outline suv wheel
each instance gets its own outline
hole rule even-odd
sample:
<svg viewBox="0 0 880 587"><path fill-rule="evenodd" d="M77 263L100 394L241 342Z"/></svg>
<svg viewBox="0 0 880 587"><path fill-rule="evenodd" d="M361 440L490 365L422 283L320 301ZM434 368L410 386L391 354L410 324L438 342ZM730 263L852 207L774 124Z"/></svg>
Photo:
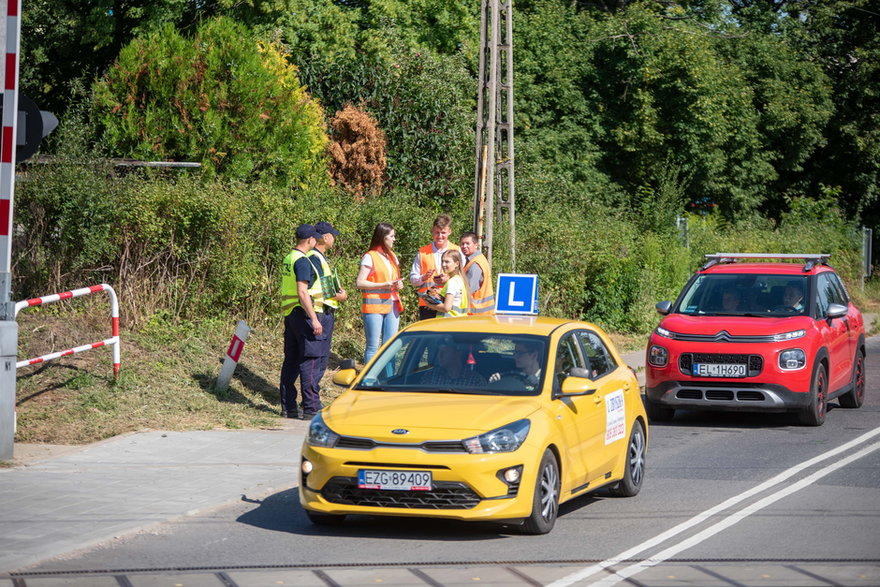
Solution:
<svg viewBox="0 0 880 587"><path fill-rule="evenodd" d="M864 400L865 388L864 358L864 352L860 349L857 353L853 369L852 389L845 394L839 397L839 403L841 407L848 408L858 408L862 406Z"/></svg>
<svg viewBox="0 0 880 587"><path fill-rule="evenodd" d="M660 404L651 400L646 397L644 402L647 415L650 421L655 422L662 422L671 421L674 417L675 409Z"/></svg>
<svg viewBox="0 0 880 587"><path fill-rule="evenodd" d="M809 426L820 426L824 423L827 409L827 370L824 363L817 361L814 370L810 393L810 404L804 411L800 413L800 423Z"/></svg>

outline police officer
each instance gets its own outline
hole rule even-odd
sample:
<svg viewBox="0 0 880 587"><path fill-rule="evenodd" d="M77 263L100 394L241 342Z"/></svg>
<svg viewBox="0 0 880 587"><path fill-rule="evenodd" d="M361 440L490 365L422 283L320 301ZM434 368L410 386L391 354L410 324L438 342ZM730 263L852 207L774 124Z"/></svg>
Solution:
<svg viewBox="0 0 880 587"><path fill-rule="evenodd" d="M323 329L322 339L323 344L320 350L320 356L315 358L307 356L304 362L303 385L308 387L304 392L304 397L318 397L317 405L320 410L320 382L326 370L331 347L331 340L335 322L335 314L339 306L339 302L348 298L345 290L341 288L331 291L325 291L323 276L332 277L333 274L326 258L327 251L334 246L337 236L341 233L328 222L320 222L315 225L316 230L319 234L315 246L307 255L317 274L319 287L313 287L316 291L314 298L314 303L319 320L321 320ZM311 419L314 415L315 411L304 409L303 419Z"/></svg>
<svg viewBox="0 0 880 587"><path fill-rule="evenodd" d="M312 297L315 292L315 283L320 281L307 255L314 247L320 235L312 224L302 224L296 230L297 245L284 259L281 272L281 307L284 318L284 361L280 373L281 417L298 418L296 380L301 377L302 412L317 412L320 408L320 399L306 394L310 380L304 370L315 365L304 365L307 356L319 356L323 341L323 327L312 301Z"/></svg>
<svg viewBox="0 0 880 587"><path fill-rule="evenodd" d="M469 295L468 315L494 315L495 302L489 262L483 253L479 250L477 233L468 230L460 236L460 249L466 260L463 272L467 283Z"/></svg>

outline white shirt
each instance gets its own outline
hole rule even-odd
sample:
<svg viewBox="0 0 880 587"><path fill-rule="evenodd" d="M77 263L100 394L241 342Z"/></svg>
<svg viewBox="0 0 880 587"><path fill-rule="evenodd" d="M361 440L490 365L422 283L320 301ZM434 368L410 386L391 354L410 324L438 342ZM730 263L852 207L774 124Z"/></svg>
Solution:
<svg viewBox="0 0 880 587"><path fill-rule="evenodd" d="M411 268L410 277L411 285L418 287L422 285L421 275L427 270L423 270L421 266L421 255L417 252ZM435 276L438 273L442 273L442 255L447 251L449 247L442 249L437 249L436 245L432 241L431 245L433 253L436 270ZM462 268L466 262L465 256L461 253L462 263Z"/></svg>
<svg viewBox="0 0 880 587"><path fill-rule="evenodd" d="M462 297L464 293L464 283L461 277L456 275L449 280L446 285L446 294L447 296L451 294L453 296L452 305L454 307L462 308L463 312L464 312ZM442 317L451 317L451 314L443 312Z"/></svg>

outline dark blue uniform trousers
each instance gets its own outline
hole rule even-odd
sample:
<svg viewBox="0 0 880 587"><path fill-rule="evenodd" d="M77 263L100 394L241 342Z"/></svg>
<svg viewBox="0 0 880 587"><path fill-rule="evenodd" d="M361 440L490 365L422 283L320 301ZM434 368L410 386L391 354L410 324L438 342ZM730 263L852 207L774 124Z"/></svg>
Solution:
<svg viewBox="0 0 880 587"><path fill-rule="evenodd" d="M281 372L280 390L282 411L292 415L297 413L297 394L295 385L299 377L301 385L301 406L303 412L318 412L322 406L320 399L320 379L323 374L323 369L319 369L322 359L323 349L329 345L329 334L324 331L320 337L314 337L312 322L301 307L297 307L285 317L284 344L284 360ZM324 323L323 314L319 313L318 318ZM326 358L324 364L326 368Z"/></svg>

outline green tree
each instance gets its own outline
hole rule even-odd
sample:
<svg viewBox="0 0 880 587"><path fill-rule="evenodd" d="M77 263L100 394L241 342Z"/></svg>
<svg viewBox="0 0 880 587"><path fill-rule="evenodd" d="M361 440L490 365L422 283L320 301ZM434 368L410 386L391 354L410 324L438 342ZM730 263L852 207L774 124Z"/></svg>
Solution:
<svg viewBox="0 0 880 587"><path fill-rule="evenodd" d="M758 118L758 129L763 150L769 157L777 177L768 187L764 211L776 217L786 208L783 194L804 192L810 187L803 165L828 142L824 132L833 112L831 81L815 61L803 59L794 46L781 35L752 30L719 37L718 43L729 59L739 67L746 81L753 91L753 106Z"/></svg>
<svg viewBox="0 0 880 587"><path fill-rule="evenodd" d="M649 3L636 4L602 21L602 30L592 41L590 51L592 68L583 81L603 133L597 141L603 154L600 166L629 190L641 185L656 186L667 164L677 165L691 181L687 191L693 200L715 202L729 216L756 208L762 201L767 183L776 178L768 154L761 143L753 91L739 68L723 58L715 48L712 35L689 21L670 19Z"/></svg>
<svg viewBox="0 0 880 587"><path fill-rule="evenodd" d="M296 70L274 44L255 41L246 28L223 17L204 22L191 39L182 36L170 26L138 38L125 48L109 72L95 84L95 113L103 128L103 137L113 153L136 158L199 161L210 171L234 178L266 178L293 185L303 185L324 176L323 151L326 143L322 110L299 83Z"/></svg>
<svg viewBox="0 0 880 587"><path fill-rule="evenodd" d="M28 0L22 3L20 88L43 108L62 116L68 107L73 80L83 79L88 83L110 66L121 50L134 36L168 23L183 27L188 21L188 6L196 3L190 0L44 0Z"/></svg>
<svg viewBox="0 0 880 587"><path fill-rule="evenodd" d="M475 81L469 74L461 56L445 56L402 49L391 58L380 55L368 56L362 53L350 60L319 57L302 65L303 81L331 113L340 110L349 102L358 105L376 119L387 138L387 190L401 189L417 199L421 205L427 202L448 210L454 199L464 196L469 198L473 188L473 109L476 92Z"/></svg>

